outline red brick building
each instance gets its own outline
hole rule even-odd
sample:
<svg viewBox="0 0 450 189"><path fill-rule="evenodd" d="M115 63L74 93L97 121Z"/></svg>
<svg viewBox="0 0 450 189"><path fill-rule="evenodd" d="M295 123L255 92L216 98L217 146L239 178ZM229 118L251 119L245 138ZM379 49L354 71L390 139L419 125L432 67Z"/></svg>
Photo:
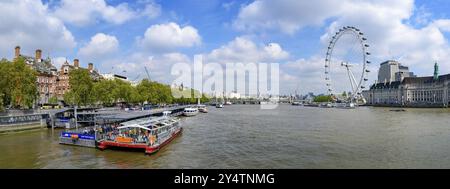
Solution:
<svg viewBox="0 0 450 189"><path fill-rule="evenodd" d="M45 59L42 58L42 50L38 49L35 52L35 57L23 55L22 56L20 46L15 47L15 59L20 57L24 58L26 64L36 71L38 74L37 78L36 83L38 90L39 96L38 103L41 104L48 103L50 98L56 96L57 76L57 71L56 67L52 65L52 60L48 57Z"/></svg>
<svg viewBox="0 0 450 189"><path fill-rule="evenodd" d="M20 46L15 47L15 59L21 57L25 59L25 63L28 65L38 73L36 84L38 89L39 95L38 103L43 104L48 103L50 98L55 97L59 100L63 100L65 93L70 90L69 75L70 71L74 69L84 69L88 70L92 78L97 81L103 78L94 68L93 62L88 64L88 68L84 68L80 67L79 59L74 59L73 64L71 66L67 60L61 67L60 71L52 64L52 60L48 57L46 59L42 59L42 50L39 49L35 51L35 57L30 56L22 55Z"/></svg>

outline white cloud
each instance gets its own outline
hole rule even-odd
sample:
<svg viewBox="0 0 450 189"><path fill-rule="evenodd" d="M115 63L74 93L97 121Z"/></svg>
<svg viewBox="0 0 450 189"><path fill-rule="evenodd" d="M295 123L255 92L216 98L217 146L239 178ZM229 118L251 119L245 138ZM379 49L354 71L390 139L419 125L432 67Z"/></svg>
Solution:
<svg viewBox="0 0 450 189"><path fill-rule="evenodd" d="M371 59L373 63L369 80L371 84L376 77L379 62L389 59L397 59L404 64L410 66L410 70L414 71L420 75L432 75L434 60L439 62L442 74L450 72L450 46L443 32L450 32L450 19L433 20L433 16L427 11L422 8L416 8L413 0L400 0L396 1L386 0L373 1L369 0L362 1L350 0L328 1L317 0L312 2L289 0L274 1L262 0L257 0L247 5L242 7L237 18L233 23L234 27L239 30L251 32L262 31L280 31L281 33L292 34L308 26L319 27L325 23L330 22L326 27L326 32L321 38L324 49L333 34L341 28L349 25L358 27L364 32L371 46L369 49L372 54ZM299 78L295 83L303 83L303 87L308 88L319 80L321 88L316 88L314 92L321 92L326 91L323 72L323 60L317 61L315 57L324 57L325 52L321 51L311 57L303 60L291 61L290 66L295 62L297 73L290 72L291 67L282 66L283 71ZM311 67L311 62L321 66ZM311 68L315 68L318 72L312 72ZM301 77L309 74L310 78ZM321 73L314 75L310 73ZM343 79L342 82L349 83Z"/></svg>
<svg viewBox="0 0 450 189"><path fill-rule="evenodd" d="M425 27L414 27L406 22L413 18L415 8L412 0L404 1L379 1L373 2L369 1L363 2L359 2L349 1L343 4L348 8L343 10L337 19L330 25L326 34L322 36L322 43L327 43L331 35L342 26L351 25L356 26L362 30L369 40L371 46L370 50L372 54L371 59L377 64L387 59L399 59L404 64L411 66L411 68L420 74L424 74L428 75L432 74L434 61L438 61L442 63L444 68L450 68L449 62L450 58L449 54L450 50L448 42L444 36L443 32L448 31L450 20L437 20L426 23L420 23ZM371 74L376 75L376 70Z"/></svg>
<svg viewBox="0 0 450 189"><path fill-rule="evenodd" d="M324 61L323 57L319 56L311 56L313 57L299 59L280 64L280 87L284 93L289 93L293 94L294 90L299 90L296 92L303 94L310 92L321 93L326 93L327 89L325 83L324 65ZM339 66L335 66L331 75L332 83L333 87L336 91L334 92L340 93L344 91L350 91L351 87L349 79L346 71L343 67ZM353 69L354 73L358 80L361 75L357 69Z"/></svg>
<svg viewBox="0 0 450 189"><path fill-rule="evenodd" d="M170 23L153 25L147 29L145 33L143 38L138 39L138 44L146 49L158 52L164 52L171 51L177 48L184 47L191 47L196 46L201 44L201 38L197 31L197 29L191 26L180 27L178 24L172 22Z"/></svg>
<svg viewBox="0 0 450 189"><path fill-rule="evenodd" d="M247 5L242 7L238 15L237 19L233 22L233 26L239 30L245 30L254 32L261 30L279 30L285 33L292 34L305 26L312 25L318 26L323 24L324 20L338 13L343 6L340 0L321 0L309 1L287 0L279 0L275 1L269 0L257 0Z"/></svg>
<svg viewBox="0 0 450 189"><path fill-rule="evenodd" d="M55 57L57 58L52 58L52 62L55 67L59 70L63 64L67 61L70 62L66 57Z"/></svg>
<svg viewBox="0 0 450 189"><path fill-rule="evenodd" d="M97 33L96 35L91 38L90 42L80 49L79 54L80 56L88 61L100 61L104 58L118 51L119 47L119 42L115 36L107 35L103 33Z"/></svg>
<svg viewBox="0 0 450 189"><path fill-rule="evenodd" d="M43 50L45 54L49 53L54 54L60 52L64 52L76 46L76 43L74 38L70 31L66 28L62 21L50 14L47 6L40 1L30 0L14 1L9 0L5 1L0 1L0 10L1 14L0 21L0 53L4 56L12 57L16 45L20 45L22 48L24 53L34 53L34 50L39 48Z"/></svg>
<svg viewBox="0 0 450 189"><path fill-rule="evenodd" d="M68 23L73 24L77 26L85 26L89 25L94 24L100 20L106 21L106 22L119 25L124 23L128 21L141 16L145 16L152 19L158 17L161 11L161 7L157 4L153 2L143 2L139 4L144 4L145 8L137 10L132 9L127 3L122 3L115 6L110 5L104 0L63 0L54 7L54 15L58 17Z"/></svg>
<svg viewBox="0 0 450 189"><path fill-rule="evenodd" d="M222 3L222 7L227 11L228 11L237 3L234 1L230 1L232 2L228 2Z"/></svg>
<svg viewBox="0 0 450 189"><path fill-rule="evenodd" d="M177 63L191 63L190 59L187 55L179 53L168 53L151 56L141 53L135 53L125 59L127 60L119 62L113 62L114 70L119 73L124 71L129 75L131 80L138 79L143 79L148 77L145 71L145 67L148 69L151 80L162 82L169 84L176 78L170 74L173 65Z"/></svg>
<svg viewBox="0 0 450 189"><path fill-rule="evenodd" d="M153 19L159 17L161 14L161 7L160 5L153 2L150 2L146 4L144 9L141 13L142 15L148 17L146 18Z"/></svg>
<svg viewBox="0 0 450 189"><path fill-rule="evenodd" d="M212 50L209 54L206 55L206 60L210 62L216 62L220 63L235 62L249 63L251 62L255 63L264 62L276 62L285 59L289 57L289 53L283 50L279 44L275 43L270 43L266 45L262 44L258 45L253 42L253 41L246 37L236 37L235 39L229 42L225 45L217 49Z"/></svg>

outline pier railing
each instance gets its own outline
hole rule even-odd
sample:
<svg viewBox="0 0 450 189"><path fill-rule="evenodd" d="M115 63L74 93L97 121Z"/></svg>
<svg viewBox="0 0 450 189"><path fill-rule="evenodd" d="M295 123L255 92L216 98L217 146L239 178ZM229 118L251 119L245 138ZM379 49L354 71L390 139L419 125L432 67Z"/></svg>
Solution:
<svg viewBox="0 0 450 189"><path fill-rule="evenodd" d="M0 119L0 126L9 126L26 124L41 123L42 123L43 119L45 119L43 114L33 114L31 115L26 115L8 116L1 116Z"/></svg>

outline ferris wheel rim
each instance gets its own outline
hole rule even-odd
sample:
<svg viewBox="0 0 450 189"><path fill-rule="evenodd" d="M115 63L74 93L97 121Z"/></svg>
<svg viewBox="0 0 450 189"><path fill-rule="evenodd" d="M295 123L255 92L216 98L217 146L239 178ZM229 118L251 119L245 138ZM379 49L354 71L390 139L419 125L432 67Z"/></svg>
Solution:
<svg viewBox="0 0 450 189"><path fill-rule="evenodd" d="M369 45L367 44L367 40L361 30L355 27L347 26L340 29L335 33L331 39L327 48L325 63L325 78L328 92L330 95L334 95L333 91L331 72L331 68L332 64L331 61L334 49L336 44L342 36L346 34L350 34L357 38L357 42L359 42L363 54L362 71L361 75L358 79L359 81L355 87L352 92L353 97L351 98L361 95L362 90L365 88L366 81L368 80L368 74L370 71L368 68L368 64L370 64L368 57L370 54L368 50Z"/></svg>

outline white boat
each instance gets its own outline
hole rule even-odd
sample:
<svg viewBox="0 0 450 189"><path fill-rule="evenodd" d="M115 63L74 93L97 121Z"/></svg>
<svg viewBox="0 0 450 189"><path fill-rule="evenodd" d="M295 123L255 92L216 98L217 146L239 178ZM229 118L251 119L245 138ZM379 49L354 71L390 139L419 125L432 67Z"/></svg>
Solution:
<svg viewBox="0 0 450 189"><path fill-rule="evenodd" d="M216 104L216 108L223 108L223 104Z"/></svg>
<svg viewBox="0 0 450 189"><path fill-rule="evenodd" d="M111 147L116 147L130 149L144 149L146 154L152 154L160 150L160 149L171 142L175 137L180 135L183 129L179 123L179 119L177 118L159 117L161 118L145 118L121 123L119 127L113 132L106 133L103 139L99 141L98 148L102 150Z"/></svg>
<svg viewBox="0 0 450 189"><path fill-rule="evenodd" d="M198 105L197 107L199 111L199 112L204 113L208 113L208 111L205 105Z"/></svg>
<svg viewBox="0 0 450 189"><path fill-rule="evenodd" d="M225 105L232 105L232 102L228 101L227 102L226 100Z"/></svg>
<svg viewBox="0 0 450 189"><path fill-rule="evenodd" d="M295 106L299 106L304 105L300 102L294 101L296 102L292 102L292 105Z"/></svg>
<svg viewBox="0 0 450 189"><path fill-rule="evenodd" d="M356 107L355 103L336 103L335 107L337 108L344 109L352 109L356 108Z"/></svg>
<svg viewBox="0 0 450 189"><path fill-rule="evenodd" d="M323 103L319 105L319 107L324 108L333 108L335 105L329 102L327 103Z"/></svg>
<svg viewBox="0 0 450 189"><path fill-rule="evenodd" d="M191 108L185 108L183 112L183 115L189 117L197 115L199 113L199 109L197 108L189 107Z"/></svg>

